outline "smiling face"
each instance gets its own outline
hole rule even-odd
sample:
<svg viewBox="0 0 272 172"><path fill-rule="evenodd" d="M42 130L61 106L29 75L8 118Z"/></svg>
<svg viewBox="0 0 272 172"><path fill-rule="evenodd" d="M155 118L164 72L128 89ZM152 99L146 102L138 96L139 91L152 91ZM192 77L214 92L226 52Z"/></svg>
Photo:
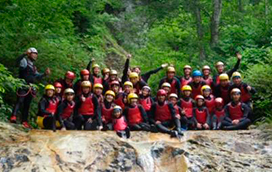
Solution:
<svg viewBox="0 0 272 172"><path fill-rule="evenodd" d="M107 102L113 102L114 98L112 95L106 95L105 99L106 99Z"/></svg>
<svg viewBox="0 0 272 172"><path fill-rule="evenodd" d="M168 80L169 79L173 79L175 75L175 73L173 72L168 72L167 75Z"/></svg>
<svg viewBox="0 0 272 172"><path fill-rule="evenodd" d="M233 93L232 96L233 101L235 102L239 102L240 100L241 94L237 93Z"/></svg>
<svg viewBox="0 0 272 172"><path fill-rule="evenodd" d="M233 79L233 83L236 85L240 85L241 83L241 78L239 77L234 77Z"/></svg>
<svg viewBox="0 0 272 172"><path fill-rule="evenodd" d="M196 101L198 106L202 106L204 104L204 100L202 99L197 99Z"/></svg>
<svg viewBox="0 0 272 172"><path fill-rule="evenodd" d="M56 88L55 91L57 94L60 94L62 90L61 88Z"/></svg>
<svg viewBox="0 0 272 172"><path fill-rule="evenodd" d="M66 100L70 102L74 99L74 94L67 94L66 96Z"/></svg>
<svg viewBox="0 0 272 172"><path fill-rule="evenodd" d="M93 69L93 73L96 75L98 75L100 71L100 68L98 67L94 67Z"/></svg>
<svg viewBox="0 0 272 172"><path fill-rule="evenodd" d="M187 68L185 69L184 70L184 75L188 76L191 75L191 69Z"/></svg>
<svg viewBox="0 0 272 172"><path fill-rule="evenodd" d="M94 94L99 95L97 96L102 95L103 90L101 88L97 88L95 89L94 90Z"/></svg>
<svg viewBox="0 0 272 172"><path fill-rule="evenodd" d="M186 97L190 97L191 93L191 91L183 91L183 92L185 96Z"/></svg>
<svg viewBox="0 0 272 172"><path fill-rule="evenodd" d="M143 89L142 91L142 95L145 97L149 95L149 90L147 89Z"/></svg>
<svg viewBox="0 0 272 172"><path fill-rule="evenodd" d="M88 94L90 91L90 87L84 87L83 86L82 91L84 94Z"/></svg>
<svg viewBox="0 0 272 172"><path fill-rule="evenodd" d="M158 96L158 101L160 102L164 102L166 100L166 96L162 95L160 96Z"/></svg>
<svg viewBox="0 0 272 172"><path fill-rule="evenodd" d="M209 76L210 74L210 70L206 69L204 70L203 71L203 75L205 76Z"/></svg>
<svg viewBox="0 0 272 172"><path fill-rule="evenodd" d="M38 54L36 53L31 53L30 52L29 57L32 61L36 61L38 57Z"/></svg>
<svg viewBox="0 0 272 172"><path fill-rule="evenodd" d="M219 73L223 73L224 69L224 65L218 65L216 68L218 72Z"/></svg>
<svg viewBox="0 0 272 172"><path fill-rule="evenodd" d="M194 83L200 83L202 77L198 76L197 76L193 78Z"/></svg>
<svg viewBox="0 0 272 172"><path fill-rule="evenodd" d="M84 81L89 81L89 75L83 75L82 78Z"/></svg>
<svg viewBox="0 0 272 172"><path fill-rule="evenodd" d="M132 105L134 107L137 105L138 99L131 99L130 101L130 105Z"/></svg>
<svg viewBox="0 0 272 172"><path fill-rule="evenodd" d="M220 80L220 85L223 87L227 86L229 82L228 80Z"/></svg>
<svg viewBox="0 0 272 172"><path fill-rule="evenodd" d="M206 88L203 92L203 96L205 97L209 97L211 93L211 90L207 89Z"/></svg>
<svg viewBox="0 0 272 172"><path fill-rule="evenodd" d="M177 103L177 99L174 97L172 97L168 100L174 105L178 104Z"/></svg>
<svg viewBox="0 0 272 172"><path fill-rule="evenodd" d="M53 97L55 91L50 89L51 90L46 90L46 96L49 97Z"/></svg>

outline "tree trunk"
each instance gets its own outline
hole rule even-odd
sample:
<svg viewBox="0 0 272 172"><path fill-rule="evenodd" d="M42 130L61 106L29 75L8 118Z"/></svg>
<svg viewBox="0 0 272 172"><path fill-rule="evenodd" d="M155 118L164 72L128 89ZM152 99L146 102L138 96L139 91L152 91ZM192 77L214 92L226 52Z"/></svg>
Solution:
<svg viewBox="0 0 272 172"><path fill-rule="evenodd" d="M213 7L213 12L211 20L211 39L210 44L212 48L216 46L217 46L217 45L219 41L219 27L221 14L222 8L222 0L214 0Z"/></svg>

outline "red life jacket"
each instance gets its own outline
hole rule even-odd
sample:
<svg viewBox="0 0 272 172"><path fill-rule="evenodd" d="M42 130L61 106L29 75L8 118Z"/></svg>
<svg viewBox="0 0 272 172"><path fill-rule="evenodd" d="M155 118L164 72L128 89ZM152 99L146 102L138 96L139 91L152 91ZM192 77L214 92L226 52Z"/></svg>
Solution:
<svg viewBox="0 0 272 172"><path fill-rule="evenodd" d="M248 90L245 89L243 85L242 84L240 90L241 88L241 101L245 103L246 102L250 101L251 97L251 96L248 91Z"/></svg>
<svg viewBox="0 0 272 172"><path fill-rule="evenodd" d="M243 103L239 102L238 105L234 106L236 107L232 106L232 105L230 102L228 105L230 118L233 120L240 119L243 117L242 104Z"/></svg>
<svg viewBox="0 0 272 172"><path fill-rule="evenodd" d="M67 103L67 107L63 110L62 114L60 114L63 120L64 119L68 119L72 114L74 110L75 104L73 100L71 103Z"/></svg>
<svg viewBox="0 0 272 172"><path fill-rule="evenodd" d="M92 100L93 96L94 95L89 95L91 96L88 96L84 102L82 100L80 108L78 109L78 113L82 115L94 115L94 105Z"/></svg>
<svg viewBox="0 0 272 172"><path fill-rule="evenodd" d="M133 107L135 108L130 108L129 106L128 111L128 121L129 125L133 125L138 124L142 122L143 122L143 120L141 112L138 106Z"/></svg>
<svg viewBox="0 0 272 172"><path fill-rule="evenodd" d="M117 119L113 119L113 127L115 131L123 131L127 128L127 124L125 120L124 116L121 117Z"/></svg>
<svg viewBox="0 0 272 172"><path fill-rule="evenodd" d="M221 111L216 109L215 110L215 114L217 118L218 119L219 119L226 114L225 113L225 112L223 107Z"/></svg>
<svg viewBox="0 0 272 172"><path fill-rule="evenodd" d="M173 93L177 94L176 85L177 82L175 78L174 78L170 84L171 86L171 93Z"/></svg>
<svg viewBox="0 0 272 172"><path fill-rule="evenodd" d="M57 110L58 103L57 99L56 99L52 98L54 99L48 101L49 103L47 109L46 107L46 111L51 113L51 114L55 115L55 114ZM45 118L47 115L44 115Z"/></svg>
<svg viewBox="0 0 272 172"><path fill-rule="evenodd" d="M181 89L184 85L188 85L192 80L192 77L189 77L189 79L187 79L184 77L182 77L181 80Z"/></svg>
<svg viewBox="0 0 272 172"><path fill-rule="evenodd" d="M175 108L176 114L174 115L181 115L180 112L179 106L175 105L174 108Z"/></svg>
<svg viewBox="0 0 272 172"><path fill-rule="evenodd" d="M100 77L93 76L93 78L94 84L100 83L98 84L103 84L103 79Z"/></svg>
<svg viewBox="0 0 272 172"><path fill-rule="evenodd" d="M201 124L205 124L207 120L207 115L206 110L201 111L197 109L199 108L196 108L195 114L196 112L196 118L197 122Z"/></svg>
<svg viewBox="0 0 272 172"><path fill-rule="evenodd" d="M162 121L160 122L171 120L172 118L170 110L168 105L165 101L164 105L160 106L157 102L156 105L155 116L155 120L157 121Z"/></svg>
<svg viewBox="0 0 272 172"><path fill-rule="evenodd" d="M220 89L221 95L220 96L224 101L225 105L226 104L230 102L230 97L228 89L228 86L227 89L225 89L221 86L220 85Z"/></svg>
<svg viewBox="0 0 272 172"><path fill-rule="evenodd" d="M219 73L216 77L216 85L220 84L219 74L220 75Z"/></svg>
<svg viewBox="0 0 272 172"><path fill-rule="evenodd" d="M193 115L193 103L191 98L189 101L185 101L184 99L181 99L181 107L185 112L185 116L189 118L191 118Z"/></svg>
<svg viewBox="0 0 272 172"><path fill-rule="evenodd" d="M206 84L210 86L211 88L212 86L213 80L210 76L206 79L203 78L203 81L207 83Z"/></svg>
<svg viewBox="0 0 272 172"><path fill-rule="evenodd" d="M123 110L125 107L125 105L123 101L123 96L119 96L118 98L114 100L114 102L117 106L118 104Z"/></svg>
<svg viewBox="0 0 272 172"><path fill-rule="evenodd" d="M201 95L201 89L202 85L199 83L198 87L196 89L193 85L192 88L192 94L191 95L194 100L197 95Z"/></svg>
<svg viewBox="0 0 272 172"><path fill-rule="evenodd" d="M103 102L101 108L101 112L102 118L106 119L105 120L106 125L107 124L111 122L112 121L112 117L113 107L110 107L108 110L105 106Z"/></svg>
<svg viewBox="0 0 272 172"><path fill-rule="evenodd" d="M150 97L146 97L148 98L139 99L139 103L142 105L145 110L146 111L150 111L152 104L151 98Z"/></svg>
<svg viewBox="0 0 272 172"><path fill-rule="evenodd" d="M205 102L206 106L208 109L210 114L212 114L214 112L215 104L215 99L213 95L210 95L210 98L212 99L209 100L205 98Z"/></svg>

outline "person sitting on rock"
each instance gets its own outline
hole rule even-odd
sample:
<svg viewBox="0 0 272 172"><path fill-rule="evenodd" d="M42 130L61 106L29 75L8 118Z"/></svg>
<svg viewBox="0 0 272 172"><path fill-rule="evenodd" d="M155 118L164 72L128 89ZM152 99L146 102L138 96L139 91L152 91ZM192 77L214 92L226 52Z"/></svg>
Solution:
<svg viewBox="0 0 272 172"><path fill-rule="evenodd" d="M139 104L138 103L138 98L137 94L133 93L130 93L128 96L128 105L124 110L123 114L126 118L128 120L128 124L130 129L136 131L142 130L146 131L150 131L150 126L148 123L148 118L146 113L143 107Z"/></svg>
<svg viewBox="0 0 272 172"><path fill-rule="evenodd" d="M160 90L162 85L162 84L166 82L170 84L171 85L171 89L170 93L174 93L178 95L180 95L180 89L181 85L179 79L175 77L176 72L174 67L171 66L167 68L166 77L160 80L159 87Z"/></svg>
<svg viewBox="0 0 272 172"><path fill-rule="evenodd" d="M68 88L73 88L73 82L76 77L75 73L71 72L72 71L67 71L65 74L64 78L62 79L57 80L56 82L59 82L62 86L62 92L61 92L63 96L63 94L64 90Z"/></svg>
<svg viewBox="0 0 272 172"><path fill-rule="evenodd" d="M93 88L93 94L97 99L100 104L103 102L103 93L102 95L103 91L103 85L99 83L96 83Z"/></svg>
<svg viewBox="0 0 272 172"><path fill-rule="evenodd" d="M103 130L110 130L114 129L112 127L112 115L113 109L115 105L114 103L115 93L111 90L109 90L105 93L104 100L101 104L101 111L103 126Z"/></svg>
<svg viewBox="0 0 272 172"><path fill-rule="evenodd" d="M236 88L234 88L233 90L232 88L231 95L232 101L225 106L225 116L223 121L222 124L224 130L232 130L247 129L251 122L251 121L249 118L249 114L250 110L248 106L245 103L241 102L241 93L240 89Z"/></svg>
<svg viewBox="0 0 272 172"><path fill-rule="evenodd" d="M195 99L196 103L196 107L193 110L193 114L196 126L196 129L201 130L206 130L210 129L210 118L209 111L207 107L205 107L205 100L203 96L201 95L197 95Z"/></svg>
<svg viewBox="0 0 272 172"><path fill-rule="evenodd" d="M141 91L141 94L139 96L139 104L141 104L146 112L148 117L149 119L150 117L150 113L151 107L154 102L152 98L151 97L151 88L148 86L144 86Z"/></svg>
<svg viewBox="0 0 272 172"><path fill-rule="evenodd" d="M75 129L75 126L72 119L75 106L74 98L75 94L74 90L70 88L67 88L64 92L64 99L60 104L57 109L57 116L60 116L60 123L61 125L63 130L71 130Z"/></svg>
<svg viewBox="0 0 272 172"><path fill-rule="evenodd" d="M190 85L192 89L192 93L191 96L194 100L197 95L201 95L201 90L202 86L206 85L207 84L203 81L202 80L202 75L201 71L197 70L195 70L192 74L192 81L187 85Z"/></svg>
<svg viewBox="0 0 272 172"><path fill-rule="evenodd" d="M89 79L92 84L93 85L98 84L96 83L103 84L103 80L101 76L99 75L100 71L100 66L98 64L94 63L95 61L94 57L88 64L86 69L89 71L91 71L91 73L89 75Z"/></svg>
<svg viewBox="0 0 272 172"><path fill-rule="evenodd" d="M143 87L147 85L147 83L142 80L140 80L138 74L135 72L131 72L129 75L130 82L133 84L134 94L135 92L138 96L140 92L140 91Z"/></svg>
<svg viewBox="0 0 272 172"><path fill-rule="evenodd" d="M184 75L185 76L181 77L181 88L184 86L189 84L192 80L191 74L192 70L191 66L187 65L186 64L183 68L183 71Z"/></svg>
<svg viewBox="0 0 272 172"><path fill-rule="evenodd" d="M176 113L176 118L180 120L181 128L181 130L187 130L187 119L185 115L185 113L181 108L181 107L177 105L178 99L179 99L177 95L175 93L171 93L169 96L169 103L170 101L173 105L175 109Z"/></svg>
<svg viewBox="0 0 272 172"><path fill-rule="evenodd" d="M204 85L203 87L202 85L201 92L202 94L205 99L205 104L209 111L210 116L213 116L215 107L215 98L212 94L212 90L210 86L208 85Z"/></svg>
<svg viewBox="0 0 272 172"><path fill-rule="evenodd" d="M213 130L216 130L221 129L223 118L224 120L225 113L224 106L224 102L222 98L219 97L215 99L215 106L214 115L212 117L212 122Z"/></svg>
<svg viewBox="0 0 272 172"><path fill-rule="evenodd" d="M98 100L97 99L91 92L91 82L89 81L83 81L81 85L82 89L82 94L76 97L75 102L76 103L75 107L75 111L74 115L75 115L74 121L75 123L76 129L81 130L83 125L84 126L84 130L94 130L98 129L101 130L102 128L101 111Z"/></svg>
<svg viewBox="0 0 272 172"><path fill-rule="evenodd" d="M167 95L167 100L168 98L168 97L171 93L171 86L168 82L164 82L161 86L161 89L165 90L165 91Z"/></svg>
<svg viewBox="0 0 272 172"><path fill-rule="evenodd" d="M157 91L157 102L154 103L151 108L151 115L150 122L155 125L160 132L170 134L172 138L173 137L178 137L183 135L183 133L181 131L181 127L180 122L178 118L176 118L176 112L174 107L173 104L166 101L167 94L166 94L165 90L161 89ZM177 129L175 130L170 129L168 128L173 128L174 127Z"/></svg>
<svg viewBox="0 0 272 172"><path fill-rule="evenodd" d="M188 85L184 85L182 88L182 96L180 100L178 101L177 105L182 108L185 114L185 116L187 119L187 125L185 129L193 129L195 128L193 116L193 109L195 105L194 101L191 97L192 88Z"/></svg>
<svg viewBox="0 0 272 172"><path fill-rule="evenodd" d="M124 115L122 115L122 108L120 106L116 105L117 106L114 106L112 115L113 127L114 131L116 131L116 133L119 137L124 138L129 138L130 136L130 130L128 126L127 122Z"/></svg>
<svg viewBox="0 0 272 172"><path fill-rule="evenodd" d="M63 98L62 93L62 87L61 83L57 82L54 83L55 91L55 95L58 99L60 103L62 100L62 96Z"/></svg>
<svg viewBox="0 0 272 172"><path fill-rule="evenodd" d="M85 69L83 69L82 71L81 69L80 75L80 79L78 79L75 83L73 87L75 92L76 97L77 96L81 94L82 93L81 90L82 90L81 87L81 83L84 81L89 81L90 75L90 74L89 70Z"/></svg>
<svg viewBox="0 0 272 172"><path fill-rule="evenodd" d="M228 104L230 101L229 89L230 87L229 76L226 74L224 73L219 76L220 82L220 84L215 87L214 94L217 97L221 97L224 101L225 104Z"/></svg>
<svg viewBox="0 0 272 172"><path fill-rule="evenodd" d="M59 102L57 98L54 95L55 91L55 87L54 86L49 84L50 85L46 85L45 89L45 93L38 103L38 107L37 122L38 126L43 129L50 129L55 131L56 129L60 127L60 123L59 123L61 120L59 114L57 117L56 113ZM58 123L56 122L57 120L58 122Z"/></svg>

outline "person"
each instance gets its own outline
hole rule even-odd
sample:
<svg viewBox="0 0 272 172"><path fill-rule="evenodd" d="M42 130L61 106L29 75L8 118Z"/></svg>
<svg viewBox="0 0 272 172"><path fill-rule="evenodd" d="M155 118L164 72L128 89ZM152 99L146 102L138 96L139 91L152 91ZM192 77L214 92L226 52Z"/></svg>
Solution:
<svg viewBox="0 0 272 172"><path fill-rule="evenodd" d="M111 90L113 90L113 91L117 96L115 98L114 102L115 104L120 106L123 110L124 109L127 103L127 95L129 94L128 92L118 91L120 90L120 86L118 81L113 81L111 84ZM129 85L131 84L128 82L126 82L127 87Z"/></svg>
<svg viewBox="0 0 272 172"><path fill-rule="evenodd" d="M176 118L176 112L174 107L173 104L166 101L167 94L166 94L165 90L161 89L159 89L157 93L157 102L154 103L151 108L151 115L150 122L155 125L160 132L169 134L172 137L179 137L183 135L183 134L181 131L181 127L180 122L178 118ZM172 130L168 128L174 127L173 126L177 129L176 130Z"/></svg>
<svg viewBox="0 0 272 172"><path fill-rule="evenodd" d="M206 106L205 108L205 100L203 96L201 95L197 95L195 99L196 103L196 106L193 110L193 114L196 126L196 129L201 130L203 129L206 130L210 129L210 117L209 112L207 108Z"/></svg>
<svg viewBox="0 0 272 172"><path fill-rule="evenodd" d="M245 103L241 102L241 93L240 89L236 88L235 88L231 90L231 95L232 101L225 106L225 116L222 122L223 129L226 130L234 130L247 129L250 124L251 124L251 120L250 120L248 115L249 115L250 110L248 106Z"/></svg>
<svg viewBox="0 0 272 172"><path fill-rule="evenodd" d="M224 102L222 98L219 97L215 99L215 109L214 114L212 118L213 131L214 130L216 130L221 129L222 123L223 120L225 116L224 103Z"/></svg>
<svg viewBox="0 0 272 172"><path fill-rule="evenodd" d="M206 66L203 66L202 70L203 76L203 80L206 84L210 86L213 91L215 85L214 84L212 77L210 76L211 72L211 70L209 66L208 65L204 65Z"/></svg>
<svg viewBox="0 0 272 172"><path fill-rule="evenodd" d="M59 105L57 109L57 111L56 116L60 116L60 123L62 127L62 130L71 130L75 129L75 126L73 122L73 114L75 106L74 97L75 97L75 93L73 89L69 88L67 88L64 92L64 99Z"/></svg>
<svg viewBox="0 0 272 172"><path fill-rule="evenodd" d="M149 119L150 117L150 113L151 107L154 102L152 98L151 97L151 88L148 86L144 86L141 91L141 94L139 96L139 104L141 104L146 112L148 117Z"/></svg>
<svg viewBox="0 0 272 172"><path fill-rule="evenodd" d="M115 93L111 90L109 90L105 93L104 100L101 104L101 111L103 126L103 130L111 130L113 129L112 124L112 117L113 109L115 105L114 103Z"/></svg>
<svg viewBox="0 0 272 172"><path fill-rule="evenodd" d="M54 83L55 91L55 95L60 103L62 100L62 92L61 94L62 90L62 86L61 83L57 82Z"/></svg>
<svg viewBox="0 0 272 172"><path fill-rule="evenodd" d="M85 69L83 69L82 71L81 69L80 75L80 79L77 80L74 85L73 88L75 92L75 94L76 96L81 94L82 93L81 90L81 85L82 81L89 81L90 77L90 73L89 70Z"/></svg>
<svg viewBox="0 0 272 172"><path fill-rule="evenodd" d="M143 81L144 80L139 80L139 77L137 73L135 72L131 72L129 75L130 82L133 84L134 93L139 94L141 89L145 86L148 84Z"/></svg>
<svg viewBox="0 0 272 172"><path fill-rule="evenodd" d="M125 107L123 114L126 118L127 119L130 130L139 131L139 130L150 131L150 127L148 123L148 118L146 113L143 107L139 104L138 103L138 95L134 93L130 93L128 96L128 105L129 106Z"/></svg>
<svg viewBox="0 0 272 172"><path fill-rule="evenodd" d="M192 88L188 85L184 85L182 88L182 95L181 99L177 102L177 105L182 108L185 114L185 116L187 119L187 124L185 130L189 129L193 129L195 127L194 122L193 115L193 111L194 105L195 107L194 101L191 97Z"/></svg>
<svg viewBox="0 0 272 172"><path fill-rule="evenodd" d="M175 93L171 93L169 96L169 103L170 101L173 105L175 109L176 113L176 118L180 120L181 128L181 130L187 130L187 119L185 115L185 113L177 104L179 98L178 97Z"/></svg>
<svg viewBox="0 0 272 172"><path fill-rule="evenodd" d="M212 94L212 90L210 86L208 85L204 85L203 87L202 85L201 92L201 93L205 100L205 104L209 111L210 116L213 116L214 112L215 104L215 98Z"/></svg>
<svg viewBox="0 0 272 172"><path fill-rule="evenodd" d="M168 82L164 82L161 86L161 89L165 90L165 91L167 95L167 100L168 98L168 97L171 93L171 86Z"/></svg>
<svg viewBox="0 0 272 172"><path fill-rule="evenodd" d="M121 85L122 86L121 80L118 78L118 73L117 71L112 69L111 71L110 69L109 79L105 81L103 85L104 87L104 92L106 92L108 90L112 90L111 86L113 86L110 84L118 82L119 87L119 89ZM116 94L117 94L116 90L115 93ZM118 91L119 93L119 90Z"/></svg>
<svg viewBox="0 0 272 172"><path fill-rule="evenodd" d="M110 72L110 69L108 68L103 68L102 70L103 82L103 86L104 84L104 83L108 81Z"/></svg>
<svg viewBox="0 0 272 172"><path fill-rule="evenodd" d="M64 78L62 79L57 80L56 82L59 82L62 86L63 88L61 94L63 95L64 90L68 88L73 88L73 82L76 77L75 73L71 72L72 71L67 71L65 74Z"/></svg>
<svg viewBox="0 0 272 172"><path fill-rule="evenodd" d="M228 76L230 78L234 72L238 70L239 68L242 57L242 55L238 52L236 53L237 61L234 67L234 68L226 72L225 71L225 67L224 63L220 61L216 63L216 69L218 73L215 76L214 74L213 81L216 86L217 85L220 83L220 79L219 76L224 73L226 73Z"/></svg>
<svg viewBox="0 0 272 172"><path fill-rule="evenodd" d="M94 63L95 61L95 60L93 57L88 64L86 68L89 71L91 71L89 75L89 79L92 84L93 85L98 84L96 83L103 84L103 80L101 76L99 75L100 71L100 66L98 64Z"/></svg>
<svg viewBox="0 0 272 172"><path fill-rule="evenodd" d="M98 100L97 99L91 92L91 82L89 81L83 81L81 84L82 90L82 94L76 97L75 102L74 121L76 129L81 130L83 125L84 126L84 130L100 130L104 127L102 125L101 115L101 111Z"/></svg>
<svg viewBox="0 0 272 172"><path fill-rule="evenodd" d="M190 85L192 89L192 91L191 95L194 100L197 95L201 95L201 90L202 86L206 85L207 84L203 81L202 80L202 75L201 71L197 70L195 70L194 72L193 70L192 77L192 81L187 85Z"/></svg>
<svg viewBox="0 0 272 172"><path fill-rule="evenodd" d="M191 66L187 65L186 64L183 68L184 75L185 76L181 77L181 88L184 86L189 84L192 80L191 73L192 69Z"/></svg>
<svg viewBox="0 0 272 172"><path fill-rule="evenodd" d="M116 105L115 107L114 105L112 117L113 121L113 128L117 135L122 138L129 138L130 136L130 130L128 126L127 122L124 116L123 114L122 116L122 108L120 106Z"/></svg>
<svg viewBox="0 0 272 172"><path fill-rule="evenodd" d="M43 129L50 129L54 131L56 131L56 129L60 127L60 124L61 120L59 115L56 115L57 108L59 103L57 98L54 96L55 90L54 86L49 84L50 85L46 85L45 89L45 93L38 103L38 107L37 122L38 126Z"/></svg>
<svg viewBox="0 0 272 172"><path fill-rule="evenodd" d="M102 103L104 98L103 97L103 85L99 83L96 83L93 87L93 95L96 96L97 99L100 104Z"/></svg>
<svg viewBox="0 0 272 172"><path fill-rule="evenodd" d="M39 73L36 66L34 64L38 57L38 53L37 49L32 47L27 50L24 54L20 55L17 59L17 61L19 65L19 78L24 80L27 84L25 86L18 89L17 92L17 100L12 112L10 119L11 124L12 123L16 123L19 109L23 106L22 111L22 117L21 122L24 128L30 128L30 124L29 126L28 121L29 110L33 97L35 97L36 93L36 91L32 84L51 74L51 72L49 68L46 69L44 73Z"/></svg>
<svg viewBox="0 0 272 172"><path fill-rule="evenodd" d="M230 101L230 97L229 90L230 86L229 77L226 73L224 73L219 76L220 82L221 83L216 86L214 91L215 97L221 97L224 101L225 104L228 104Z"/></svg>
<svg viewBox="0 0 272 172"><path fill-rule="evenodd" d="M171 86L171 92L169 93L174 93L178 95L180 95L180 86L181 86L180 82L175 76L176 72L174 67L171 66L167 68L166 77L160 80L159 86L159 90L160 89L163 83L168 82Z"/></svg>
<svg viewBox="0 0 272 172"><path fill-rule="evenodd" d="M128 81L126 81L123 85L123 92L128 95L129 93L133 93L134 91L132 82Z"/></svg>

